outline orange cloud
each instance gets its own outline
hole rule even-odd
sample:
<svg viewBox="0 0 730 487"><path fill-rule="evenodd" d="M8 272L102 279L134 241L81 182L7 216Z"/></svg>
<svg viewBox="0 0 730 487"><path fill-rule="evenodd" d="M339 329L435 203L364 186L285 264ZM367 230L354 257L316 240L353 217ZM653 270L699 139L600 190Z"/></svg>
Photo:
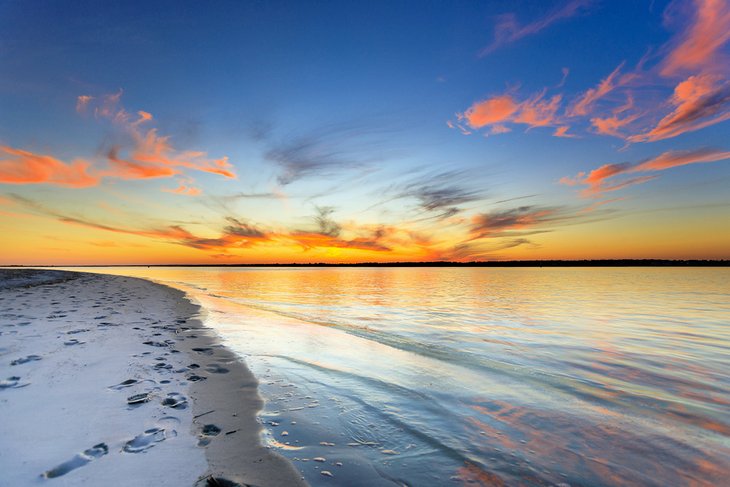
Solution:
<svg viewBox="0 0 730 487"><path fill-rule="evenodd" d="M559 123L556 113L562 100L562 95L556 95L546 100L544 90L519 103L509 94L498 95L475 103L464 112L457 114L457 120L466 122L471 128L476 129L490 127L490 133L495 134L508 132L512 129L504 124L510 123L527 125L529 128L549 126ZM451 123L450 128L456 126L465 131L460 125Z"/></svg>
<svg viewBox="0 0 730 487"><path fill-rule="evenodd" d="M730 38L730 5L724 0L695 0L696 14L692 23L666 58L661 69L661 75L666 76L671 76L684 71L693 70L711 70L722 65L728 60L718 60L718 51Z"/></svg>
<svg viewBox="0 0 730 487"><path fill-rule="evenodd" d="M41 155L7 146L0 146L0 183L9 184L51 184L77 188L93 186L99 183L99 178L88 173L89 163L82 160L77 160L71 163L67 163L48 155Z"/></svg>
<svg viewBox="0 0 730 487"><path fill-rule="evenodd" d="M669 151L661 154L655 158L642 162L631 169L631 172L637 172L658 171L690 164L701 163L707 163L730 159L730 151L719 151L711 149L702 149L691 151Z"/></svg>
<svg viewBox="0 0 730 487"><path fill-rule="evenodd" d="M655 179L658 175L648 175L635 177L627 180L611 183L606 181L622 174L653 172L660 171L675 167L691 164L713 162L730 159L730 151L721 151L713 149L700 149L691 151L671 151L665 152L654 158L646 160L636 164L628 163L605 164L587 174L582 172L574 177L565 177L560 179L559 183L571 186L580 185L587 185L585 189L580 192L583 197L595 197L607 192L617 191L633 185L640 184Z"/></svg>
<svg viewBox="0 0 730 487"><path fill-rule="evenodd" d="M177 188L171 189L163 189L163 191L172 193L185 195L192 196L197 196L203 193L201 189L181 183Z"/></svg>
<svg viewBox="0 0 730 487"><path fill-rule="evenodd" d="M553 10L542 18L524 25L519 25L513 13L505 14L499 17L497 24L495 26L494 41L489 45L481 49L478 54L479 57L483 57L495 51L502 46L506 45L528 36L536 34L558 21L572 17L578 14L593 2L590 0L572 0L561 7Z"/></svg>
<svg viewBox="0 0 730 487"><path fill-rule="evenodd" d="M523 206L515 208L476 215L472 220L471 233L474 238L496 237L504 235L505 231L516 230L521 230L554 220L558 217L554 208L544 208L532 206Z"/></svg>
<svg viewBox="0 0 730 487"><path fill-rule="evenodd" d="M576 135L567 133L570 128L569 126L565 125L557 127L553 134L553 135L557 137L570 138L574 138L578 137Z"/></svg>
<svg viewBox="0 0 730 487"><path fill-rule="evenodd" d="M674 93L669 103L675 107L673 111L660 120L654 128L647 132L629 137L628 140L632 142L651 142L677 136L686 132L694 131L730 119L730 83L720 75L700 74L702 75L691 76L676 86Z"/></svg>
<svg viewBox="0 0 730 487"><path fill-rule="evenodd" d="M613 115L608 117L597 117L591 118L591 122L597 134L608 135L623 138L624 136L619 130L635 121L640 117L639 113L628 115L622 118L620 114L624 113L634 108L634 99L632 94L628 92L627 99L625 104L613 110Z"/></svg>
<svg viewBox="0 0 730 487"><path fill-rule="evenodd" d="M626 199L624 196L619 198L615 198L597 201L590 205L580 210L578 213L581 214L589 213L594 211L600 207L608 204Z"/></svg>
<svg viewBox="0 0 730 487"><path fill-rule="evenodd" d="M503 122L510 121L512 116L517 112L519 106L510 95L500 95L474 104L463 114L463 118L467 121L470 126L474 128L481 128L487 125L491 125Z"/></svg>
<svg viewBox="0 0 730 487"><path fill-rule="evenodd" d="M556 122L556 113L560 105L562 99L562 95L555 95L548 100L543 100L545 93L544 91L520 104L520 109L514 118L514 122L528 125L530 128L554 125Z"/></svg>
<svg viewBox="0 0 730 487"><path fill-rule="evenodd" d="M620 77L620 71L625 63L622 63L595 87L588 90L575 102L568 112L568 116L584 116L590 111L595 103L612 91L618 86L627 82L632 76L626 76Z"/></svg>
<svg viewBox="0 0 730 487"><path fill-rule="evenodd" d="M110 149L107 155L109 161L112 165L115 168L104 175L125 179L142 179L168 177L176 175L180 172L170 167L140 163L128 160L121 159L118 155L119 148L115 146Z"/></svg>
<svg viewBox="0 0 730 487"><path fill-rule="evenodd" d="M89 103L93 100L93 96L82 95L77 97L76 111L81 114L86 112Z"/></svg>
<svg viewBox="0 0 730 487"><path fill-rule="evenodd" d="M124 177L130 178L137 176L141 178L158 177L169 177L180 172L169 167L181 167L220 175L232 179L237 177L227 157L216 159L210 159L204 151L180 151L173 147L170 141L170 136L159 136L156 128L143 129L144 125L153 120L153 114L139 109L135 118L121 106L121 100L122 90L117 93L103 96L99 100L94 112L97 117L110 120L125 131L131 139L131 146L128 150L130 156L125 159L118 158L110 159L121 170ZM116 153L120 152L123 148L115 148ZM89 97L87 103L93 99Z"/></svg>
<svg viewBox="0 0 730 487"><path fill-rule="evenodd" d="M106 154L109 168L99 169L93 174L88 173L91 163L80 159L68 164L49 155L41 155L7 146L0 146L0 183L11 184L52 184L70 187L85 187L97 185L103 178L136 179L165 178L181 174L181 168L191 169L219 175L232 179L237 177L227 157L209 159L204 151L179 151L172 146L168 136L159 136L155 127L146 130L141 127L154 119L151 113L140 110L134 117L120 105L122 90L116 93L99 97L84 95L77 97L76 111L83 114L93 106L95 117L110 120L124 131L128 137L126 143L112 147ZM199 194L200 190L196 188L178 189L180 193L192 195Z"/></svg>

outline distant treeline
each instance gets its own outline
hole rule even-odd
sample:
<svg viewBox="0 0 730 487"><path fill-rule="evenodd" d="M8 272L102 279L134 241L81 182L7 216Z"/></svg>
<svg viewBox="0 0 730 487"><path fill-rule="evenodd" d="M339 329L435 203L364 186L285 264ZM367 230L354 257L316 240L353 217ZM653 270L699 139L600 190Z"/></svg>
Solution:
<svg viewBox="0 0 730 487"><path fill-rule="evenodd" d="M385 263L375 262L349 263L291 263L269 264L164 264L94 265L62 266L58 267L726 267L730 266L730 260L677 260L655 259L594 259L592 260L531 260L497 261L451 262L446 261L430 262L389 262ZM56 267L52 266L32 266L35 267ZM21 266L8 266L12 267L23 267Z"/></svg>

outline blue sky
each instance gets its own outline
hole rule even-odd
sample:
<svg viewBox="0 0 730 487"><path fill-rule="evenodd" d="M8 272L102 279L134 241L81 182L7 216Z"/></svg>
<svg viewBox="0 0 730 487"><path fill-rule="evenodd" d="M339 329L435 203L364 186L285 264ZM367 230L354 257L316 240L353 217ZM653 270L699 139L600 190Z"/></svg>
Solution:
<svg viewBox="0 0 730 487"><path fill-rule="evenodd" d="M52 261L87 262L78 240L113 242L91 261L144 262L137 245L174 248L173 257L185 262L294 261L630 257L727 257L730 230L720 222L728 212L728 120L730 113L727 60L730 8L724 0L610 1L575 0L560 2L0 2L0 146L0 184L6 228L16 227L22 214L54 222L53 229L5 244L13 263L26 259L29 245ZM62 243L69 223L88 232L50 251L39 243L48 238ZM672 225L692 229L692 237L666 249L664 240ZM641 222L657 211L676 216L657 232ZM617 252L602 244L622 241L621 234L642 244ZM323 214L340 229L329 233L319 225ZM231 218L249 230L231 234ZM186 234L168 230L181 224Z"/></svg>

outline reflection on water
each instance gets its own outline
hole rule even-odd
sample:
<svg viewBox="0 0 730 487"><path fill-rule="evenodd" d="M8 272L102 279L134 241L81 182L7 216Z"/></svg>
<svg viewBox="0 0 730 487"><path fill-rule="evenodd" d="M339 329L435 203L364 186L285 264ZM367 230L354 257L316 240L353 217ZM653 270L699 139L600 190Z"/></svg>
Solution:
<svg viewBox="0 0 730 487"><path fill-rule="evenodd" d="M209 310L208 321L246 361L261 382L260 390L268 402L261 419L267 424L268 441L294 462L312 484L333 482L321 474L326 470L344 485L591 485L614 484L671 485L721 485L730 472L730 268L520 269L396 268L111 268L103 272L150 277L190 292Z"/></svg>

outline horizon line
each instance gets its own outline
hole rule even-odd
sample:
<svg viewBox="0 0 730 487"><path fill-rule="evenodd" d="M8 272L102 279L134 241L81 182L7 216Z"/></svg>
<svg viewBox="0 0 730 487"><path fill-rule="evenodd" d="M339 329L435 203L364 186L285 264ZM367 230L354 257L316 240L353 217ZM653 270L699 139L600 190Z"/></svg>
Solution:
<svg viewBox="0 0 730 487"><path fill-rule="evenodd" d="M444 261L368 262L342 263L239 263L217 264L77 264L64 265L60 264L35 265L19 264L2 265L2 267L24 268L43 267L79 267L83 268L108 267L730 267L730 259L577 259L573 260L553 259L542 260L475 261L466 262Z"/></svg>

